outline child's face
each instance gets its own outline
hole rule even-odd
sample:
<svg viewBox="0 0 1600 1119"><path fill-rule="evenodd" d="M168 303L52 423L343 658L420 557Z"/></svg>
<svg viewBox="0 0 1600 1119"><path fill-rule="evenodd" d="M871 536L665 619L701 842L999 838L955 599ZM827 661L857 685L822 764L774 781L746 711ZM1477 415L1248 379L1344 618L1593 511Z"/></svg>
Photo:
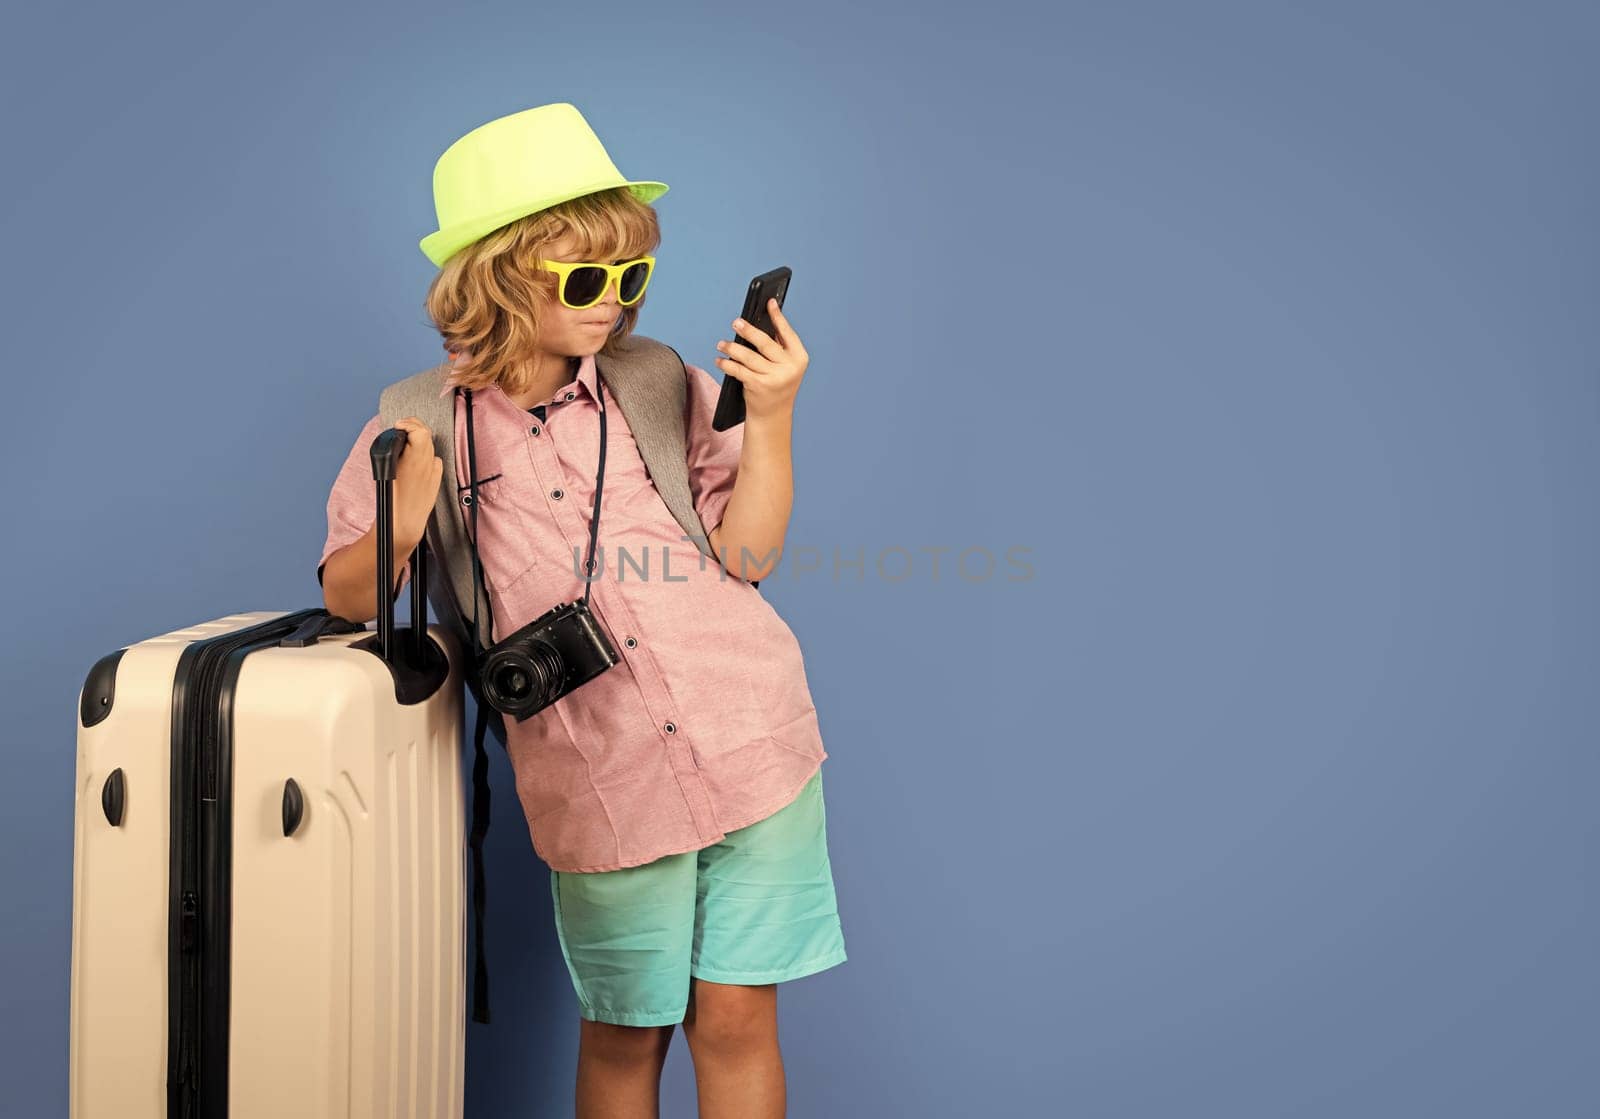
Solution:
<svg viewBox="0 0 1600 1119"><path fill-rule="evenodd" d="M598 352L604 345L622 311L614 281L607 289L598 303L584 309L573 309L561 302L552 285L548 296L541 291L541 343L546 350L565 356L581 356ZM547 253L547 259L557 261L581 260L569 235L552 244Z"/></svg>

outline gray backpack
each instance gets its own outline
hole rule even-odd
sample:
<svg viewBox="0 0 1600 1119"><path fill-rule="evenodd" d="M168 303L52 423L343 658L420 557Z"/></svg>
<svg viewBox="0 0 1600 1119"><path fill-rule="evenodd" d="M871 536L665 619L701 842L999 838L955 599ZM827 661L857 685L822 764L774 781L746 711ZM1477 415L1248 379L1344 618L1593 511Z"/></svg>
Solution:
<svg viewBox="0 0 1600 1119"><path fill-rule="evenodd" d="M473 626L475 577L454 447L456 401L462 390L442 396L450 366L443 363L387 386L380 395L380 414L387 427L408 416L416 417L430 428L444 471L425 539L428 556L428 595L440 623L452 631L471 658L465 676L477 706L471 839L476 927L475 1020L488 1023L487 972L483 949L483 916L486 892L481 847L489 822L489 791L484 736L487 726L504 748L506 737L503 715L483 700L475 669L483 652L493 644L486 610L478 610L476 633ZM674 518L705 555L717 559L694 505L688 480L686 419L688 370L675 349L649 337L633 334L612 343L613 352L596 355L597 372L623 412L653 484ZM488 602L487 586L477 580L478 602Z"/></svg>

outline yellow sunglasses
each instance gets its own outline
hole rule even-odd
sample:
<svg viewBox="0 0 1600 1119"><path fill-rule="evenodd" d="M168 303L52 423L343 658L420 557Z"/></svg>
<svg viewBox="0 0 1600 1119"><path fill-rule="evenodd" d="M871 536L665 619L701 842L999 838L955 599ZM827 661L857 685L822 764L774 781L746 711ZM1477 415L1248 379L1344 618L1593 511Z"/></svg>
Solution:
<svg viewBox="0 0 1600 1119"><path fill-rule="evenodd" d="M562 304L574 309L583 309L597 304L615 279L620 303L629 307L641 298L652 274L655 257L646 255L633 260L617 263L543 261L540 268L557 274L559 278L558 291Z"/></svg>

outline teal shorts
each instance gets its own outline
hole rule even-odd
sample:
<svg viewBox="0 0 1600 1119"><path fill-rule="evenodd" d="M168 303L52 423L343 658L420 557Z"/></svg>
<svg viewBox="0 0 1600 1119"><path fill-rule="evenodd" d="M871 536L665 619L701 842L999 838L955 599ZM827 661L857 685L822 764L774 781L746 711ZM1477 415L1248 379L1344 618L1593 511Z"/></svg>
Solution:
<svg viewBox="0 0 1600 1119"><path fill-rule="evenodd" d="M723 840L710 846L611 871L584 873L551 871L554 916L561 946L584 1019L623 1025L651 1026L681 1023L686 1013L692 976L719 983L751 985L775 983L818 972L847 960L825 838L825 814L819 770L791 803L765 819L726 834Z"/></svg>

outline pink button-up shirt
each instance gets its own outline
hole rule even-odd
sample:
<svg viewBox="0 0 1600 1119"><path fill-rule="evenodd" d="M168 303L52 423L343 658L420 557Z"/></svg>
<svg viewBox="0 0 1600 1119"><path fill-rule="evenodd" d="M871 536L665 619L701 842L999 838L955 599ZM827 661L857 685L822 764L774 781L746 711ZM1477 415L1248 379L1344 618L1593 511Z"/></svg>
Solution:
<svg viewBox="0 0 1600 1119"><path fill-rule="evenodd" d="M826 757L797 639L756 586L726 571L689 541L650 481L621 407L607 389L605 475L590 606L621 661L522 722L506 717L507 747L535 851L553 870L604 872L707 846L789 804ZM555 605L582 597L599 447L598 377L593 355L583 357L577 377L544 402L545 420L518 406L496 385L474 393L480 551L492 607L496 643ZM688 474L694 504L708 533L720 524L737 474L744 427L715 432L710 423L721 386L706 370L688 363ZM385 423L376 415L363 427L337 477L327 503L328 532L317 574L332 553L362 537L375 522L376 498L368 448ZM455 407L457 474L464 494L468 474L465 401Z"/></svg>

